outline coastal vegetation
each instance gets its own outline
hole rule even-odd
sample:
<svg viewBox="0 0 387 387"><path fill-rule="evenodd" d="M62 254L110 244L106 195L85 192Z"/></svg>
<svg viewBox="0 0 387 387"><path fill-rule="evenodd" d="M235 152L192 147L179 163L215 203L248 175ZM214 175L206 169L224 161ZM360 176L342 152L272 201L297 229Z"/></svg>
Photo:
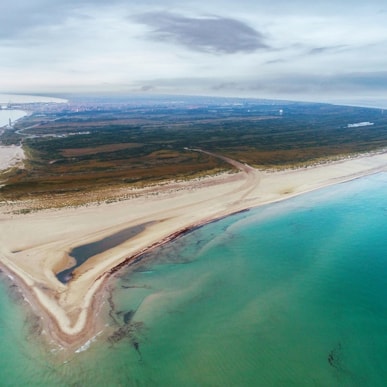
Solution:
<svg viewBox="0 0 387 387"><path fill-rule="evenodd" d="M83 104L81 109L65 104L62 109L31 115L17 123L12 130L5 131L0 139L5 145L22 143L27 156L24 169L13 170L2 176L3 184L0 194L4 199L20 199L31 196L40 197L85 193L108 187L137 187L171 179L187 179L232 170L230 165L210 155L189 150L199 148L226 156L262 169L284 168L304 166L330 159L381 149L387 146L387 117L382 110L377 109L306 103L260 101L218 102L197 103L167 103L135 105L97 103ZM355 123L373 123L366 126Z"/></svg>

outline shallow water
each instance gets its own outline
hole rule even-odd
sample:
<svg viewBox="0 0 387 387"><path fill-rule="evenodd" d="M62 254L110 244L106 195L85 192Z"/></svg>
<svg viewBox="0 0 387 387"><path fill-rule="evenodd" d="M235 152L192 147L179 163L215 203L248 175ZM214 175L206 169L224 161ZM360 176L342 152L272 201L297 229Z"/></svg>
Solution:
<svg viewBox="0 0 387 387"><path fill-rule="evenodd" d="M65 364L57 353L45 354L40 343L31 337L31 324L26 324L22 307L10 297L7 286L2 286L0 296L0 332L2 343L0 362L3 385L27 385L139 386L385 386L387 379L387 288L385 284L387 267L387 174L378 174L229 217L196 230L150 253L139 263L122 271L110 284L111 294L106 296L104 316L109 325L88 349L73 356Z"/></svg>
<svg viewBox="0 0 387 387"><path fill-rule="evenodd" d="M11 119L11 123L13 123L17 120L23 117L27 114L25 111L17 110L1 110L0 108L0 128L4 126L9 124L9 120Z"/></svg>

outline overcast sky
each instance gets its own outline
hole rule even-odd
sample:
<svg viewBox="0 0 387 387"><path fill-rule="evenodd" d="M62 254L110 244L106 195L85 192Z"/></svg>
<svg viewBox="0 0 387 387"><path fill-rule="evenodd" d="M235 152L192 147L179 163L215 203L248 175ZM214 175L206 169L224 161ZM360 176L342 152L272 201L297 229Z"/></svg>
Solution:
<svg viewBox="0 0 387 387"><path fill-rule="evenodd" d="M164 93L232 96L305 100L368 99L383 98L387 90L387 5L385 0L316 0L241 0L232 2L228 0L158 0L108 0L1 0L0 8L0 92L7 93L114 92Z"/></svg>

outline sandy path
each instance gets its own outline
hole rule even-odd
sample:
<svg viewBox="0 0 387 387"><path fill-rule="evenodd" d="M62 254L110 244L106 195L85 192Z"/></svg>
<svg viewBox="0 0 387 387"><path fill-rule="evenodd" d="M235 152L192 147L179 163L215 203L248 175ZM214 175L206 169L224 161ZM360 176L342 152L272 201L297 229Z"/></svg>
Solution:
<svg viewBox="0 0 387 387"><path fill-rule="evenodd" d="M283 199L324 186L385 170L387 165L387 154L376 154L304 169L276 172L263 172L224 157L205 152L210 155L222 158L240 170L238 174L227 174L202 180L162 185L136 198L114 203L58 210L48 210L26 215L16 215L9 213L10 207L6 205L0 206L0 260L2 265L18 278L29 301L44 318L46 329L54 340L70 348L81 346L96 333L94 308L98 303L98 292L111 271L150 248L180 235L182 231L241 210L262 204ZM130 239L92 257L75 270L73 279L66 285L59 282L54 274L69 266L71 260L68 255L73 248L111 236L123 229L147 224L144 231Z"/></svg>
<svg viewBox="0 0 387 387"><path fill-rule="evenodd" d="M246 198L245 197L254 190L257 189L262 176L262 173L258 170L246 164L237 161L222 155L217 154L203 150L199 149L190 149L193 151L200 152L220 159L224 161L233 166L240 171L245 175L245 183L238 189L238 193L241 195L240 199Z"/></svg>

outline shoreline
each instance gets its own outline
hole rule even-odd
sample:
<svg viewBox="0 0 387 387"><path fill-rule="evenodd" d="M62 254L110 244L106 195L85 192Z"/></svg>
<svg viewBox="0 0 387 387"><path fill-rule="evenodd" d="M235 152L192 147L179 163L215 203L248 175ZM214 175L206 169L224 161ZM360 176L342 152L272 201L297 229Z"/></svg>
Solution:
<svg viewBox="0 0 387 387"><path fill-rule="evenodd" d="M14 277L14 281L22 290L24 296L38 316L42 317L44 330L49 339L73 353L87 343L100 328L97 314L101 307L101 299L107 280L124 266L135 261L145 253L196 228L238 212L286 199L325 187L387 170L387 153L377 153L306 168L274 172L263 172L230 159L241 170L236 174L211 177L198 181L180 183L165 184L155 187L151 194L147 193L138 197L108 204L94 204L87 207L49 210L23 215L9 213L10 205L0 206L0 264L5 272ZM70 259L68 255L72 248L94 242L110 236L121 230L150 222L145 230L126 241L91 257L74 271L74 278L65 285L57 280L55 274L66 267Z"/></svg>

